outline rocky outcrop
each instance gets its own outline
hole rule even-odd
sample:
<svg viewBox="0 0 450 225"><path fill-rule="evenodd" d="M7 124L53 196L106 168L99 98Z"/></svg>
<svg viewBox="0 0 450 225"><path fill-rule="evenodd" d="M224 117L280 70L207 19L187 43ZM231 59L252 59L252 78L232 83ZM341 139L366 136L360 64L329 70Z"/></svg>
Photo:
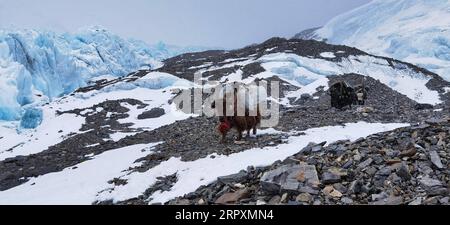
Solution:
<svg viewBox="0 0 450 225"><path fill-rule="evenodd" d="M228 181L227 185L219 181L199 189L195 192L167 203L176 204L180 201L196 204L201 199L208 204L216 204L218 199L228 199L227 204L312 204L316 205L327 204L349 205L353 204L388 205L423 205L450 204L450 117L438 120L431 120L421 124L395 130L395 131L377 134L353 142L347 141L341 141L327 145L319 151L311 151L311 149L322 145L311 144L297 154L281 162L277 162L271 166L262 168L249 167L246 171L242 171L234 182ZM246 198L227 198L231 186L238 194L245 189Z"/></svg>

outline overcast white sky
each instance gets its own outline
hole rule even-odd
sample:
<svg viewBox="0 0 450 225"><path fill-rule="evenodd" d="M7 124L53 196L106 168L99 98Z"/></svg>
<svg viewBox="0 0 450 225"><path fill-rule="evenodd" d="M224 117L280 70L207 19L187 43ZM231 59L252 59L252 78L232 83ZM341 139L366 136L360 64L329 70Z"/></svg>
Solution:
<svg viewBox="0 0 450 225"><path fill-rule="evenodd" d="M162 41L172 44L183 45L216 46L214 47L234 48L260 42L274 36L290 37L302 30L322 25L335 16L369 2L369 0L0 0L0 27L42 28L59 32L76 32L79 28L94 25L100 25L123 37L131 37L151 43Z"/></svg>

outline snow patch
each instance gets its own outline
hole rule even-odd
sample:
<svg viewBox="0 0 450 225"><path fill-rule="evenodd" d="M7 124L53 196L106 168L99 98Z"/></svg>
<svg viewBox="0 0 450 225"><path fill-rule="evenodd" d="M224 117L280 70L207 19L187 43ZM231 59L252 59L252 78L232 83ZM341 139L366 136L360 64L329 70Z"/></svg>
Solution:
<svg viewBox="0 0 450 225"><path fill-rule="evenodd" d="M334 53L332 52L324 52L320 54L321 57L326 58L335 58L336 57Z"/></svg>
<svg viewBox="0 0 450 225"><path fill-rule="evenodd" d="M21 185L5 191L0 191L0 204L25 205L49 205L68 204L72 205L89 204L93 203L97 197L97 193L109 187L108 181L109 181L119 176L132 165L136 160L149 154L154 146L159 143L153 144L141 144L108 151L96 156L88 155L91 159L81 163L71 168L67 168L60 172L51 173L31 179L27 182Z"/></svg>
<svg viewBox="0 0 450 225"><path fill-rule="evenodd" d="M324 78L317 79L317 80L309 84L302 87L298 90L294 91L291 91L285 94L285 98L281 99L280 104L290 107L290 100L288 99L295 98L294 102L295 101L296 101L304 94L308 94L312 97L316 92L317 94L317 89L322 86L324 91L328 90L329 86L328 85L328 80L325 76ZM318 98L320 97L316 96L312 98L315 99L320 99Z"/></svg>
<svg viewBox="0 0 450 225"><path fill-rule="evenodd" d="M78 132L81 128L85 121L83 117L72 114L65 114L58 116L56 116L55 112L47 107L45 107L43 111L43 121L41 125L35 129L23 130L17 131L19 125L12 122L0 122L0 128L2 139L0 139L0 161L9 158L20 156L25 156L41 152L48 149L49 147L58 143L66 139L71 135Z"/></svg>
<svg viewBox="0 0 450 225"><path fill-rule="evenodd" d="M239 69L239 70L235 71L237 72L231 74L227 76L222 77L220 81L221 82L231 82L229 83L237 81L238 82L242 81L242 77L243 71Z"/></svg>

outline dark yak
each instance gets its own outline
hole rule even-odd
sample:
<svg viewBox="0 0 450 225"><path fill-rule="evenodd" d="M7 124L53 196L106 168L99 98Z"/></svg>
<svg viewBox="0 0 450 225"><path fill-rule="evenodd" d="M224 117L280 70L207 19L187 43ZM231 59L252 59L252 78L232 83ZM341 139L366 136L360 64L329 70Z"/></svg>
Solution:
<svg viewBox="0 0 450 225"><path fill-rule="evenodd" d="M345 108L343 107L348 106L351 108L352 104L353 104L358 101L357 96L355 90L348 83L344 81L339 81L330 86L329 91L329 93L331 97L331 106L335 108L340 109Z"/></svg>

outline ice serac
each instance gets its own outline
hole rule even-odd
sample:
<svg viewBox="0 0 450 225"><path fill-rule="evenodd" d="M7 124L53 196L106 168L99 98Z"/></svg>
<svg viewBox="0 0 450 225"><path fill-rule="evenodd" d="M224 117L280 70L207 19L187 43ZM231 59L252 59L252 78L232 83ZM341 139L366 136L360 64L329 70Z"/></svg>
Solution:
<svg viewBox="0 0 450 225"><path fill-rule="evenodd" d="M220 47L212 48L200 46L180 46L167 44L161 41L157 43L150 45L149 48L151 54L154 58L158 60L162 60L173 57L174 56L186 53L190 53L204 51L214 49L221 49ZM136 44L141 43L144 43L140 41L138 41L134 43Z"/></svg>
<svg viewBox="0 0 450 225"><path fill-rule="evenodd" d="M23 128L28 129L36 128L38 126L42 123L43 117L43 111L40 109L35 108L31 108L26 110L21 120L20 126Z"/></svg>
<svg viewBox="0 0 450 225"><path fill-rule="evenodd" d="M343 44L356 47L376 55L383 55L409 62L428 69L440 75L447 80L450 80L450 1L446 0L374 0L374 1L341 15L336 17L323 27L315 32L315 38L324 39L333 44Z"/></svg>
<svg viewBox="0 0 450 225"><path fill-rule="evenodd" d="M119 77L143 68L154 68L160 66L162 60L189 51L201 50L205 49L192 47L185 48L159 43L155 45L148 45L144 42L135 40L126 40L100 27L95 27L80 30L76 35L67 33L61 34L47 31L29 30L0 30L0 93L0 120L19 120L26 111L23 106L37 104L71 92L80 87L86 86L88 82L97 77L106 76Z"/></svg>

